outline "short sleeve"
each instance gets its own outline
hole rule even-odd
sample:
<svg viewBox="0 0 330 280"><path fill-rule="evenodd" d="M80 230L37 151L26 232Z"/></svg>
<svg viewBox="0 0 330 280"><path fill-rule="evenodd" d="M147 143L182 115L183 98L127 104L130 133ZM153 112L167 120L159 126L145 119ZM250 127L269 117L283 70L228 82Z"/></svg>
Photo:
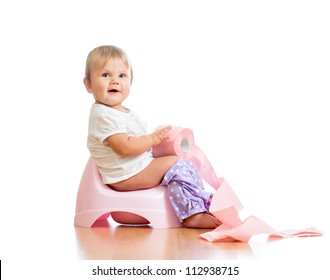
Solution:
<svg viewBox="0 0 330 280"><path fill-rule="evenodd" d="M121 117L121 116L111 112L104 110L100 111L93 112L96 114L91 114L90 120L89 131L90 136L92 136L102 143L106 138L115 134L122 133L127 133L126 124L125 119Z"/></svg>

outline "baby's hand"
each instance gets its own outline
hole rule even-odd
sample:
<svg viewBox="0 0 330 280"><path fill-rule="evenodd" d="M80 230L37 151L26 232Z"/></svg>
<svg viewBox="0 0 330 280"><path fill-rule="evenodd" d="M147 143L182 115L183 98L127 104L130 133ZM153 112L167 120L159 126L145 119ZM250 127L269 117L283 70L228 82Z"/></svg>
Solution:
<svg viewBox="0 0 330 280"><path fill-rule="evenodd" d="M168 139L170 137L167 134L168 131L171 130L171 126L167 126L163 128L157 130L151 134L154 145L155 146L159 144L163 141Z"/></svg>

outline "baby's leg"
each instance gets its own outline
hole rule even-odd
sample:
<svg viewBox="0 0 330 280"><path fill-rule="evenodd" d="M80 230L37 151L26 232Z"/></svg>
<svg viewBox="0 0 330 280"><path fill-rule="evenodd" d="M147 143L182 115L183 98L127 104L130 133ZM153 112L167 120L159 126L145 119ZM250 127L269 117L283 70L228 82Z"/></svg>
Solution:
<svg viewBox="0 0 330 280"><path fill-rule="evenodd" d="M164 175L171 167L173 165L177 162L178 158L177 156L165 156L163 157L155 158L146 168L136 175L126 180L120 182L114 183L110 185L114 190L121 191L129 191L142 189L151 188L161 183Z"/></svg>
<svg viewBox="0 0 330 280"><path fill-rule="evenodd" d="M165 175L162 184L168 185L168 191L170 200L176 214L185 227L202 228L215 228L222 223L208 212L211 197L212 199L212 194L206 191L205 191L200 173L198 171L191 161L180 159Z"/></svg>

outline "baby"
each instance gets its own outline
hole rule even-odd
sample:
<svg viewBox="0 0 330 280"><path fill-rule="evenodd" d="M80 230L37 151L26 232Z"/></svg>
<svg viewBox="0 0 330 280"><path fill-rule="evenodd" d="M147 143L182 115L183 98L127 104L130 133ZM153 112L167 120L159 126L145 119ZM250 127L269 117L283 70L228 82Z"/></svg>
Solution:
<svg viewBox="0 0 330 280"><path fill-rule="evenodd" d="M133 77L131 62L123 50L114 46L108 45L98 47L91 51L87 57L84 82L87 91L93 95L95 100L90 112L88 136L88 147L93 158L98 166L103 182L116 191L129 191L154 187L160 184L168 186L172 205L179 219L185 227L202 228L215 228L222 223L208 212L212 194L205 191L200 174L190 161L180 159L176 156L165 156L157 158L152 157L152 148L168 138L167 133L172 127L168 126L146 135L146 123L132 110L122 105L129 95Z"/></svg>

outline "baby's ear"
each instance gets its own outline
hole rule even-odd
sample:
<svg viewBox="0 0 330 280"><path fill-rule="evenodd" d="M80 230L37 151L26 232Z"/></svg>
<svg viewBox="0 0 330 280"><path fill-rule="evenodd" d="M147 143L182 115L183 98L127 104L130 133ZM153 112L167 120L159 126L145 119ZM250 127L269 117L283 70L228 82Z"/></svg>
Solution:
<svg viewBox="0 0 330 280"><path fill-rule="evenodd" d="M83 81L87 91L90 93L92 93L91 84L91 82L85 77Z"/></svg>

